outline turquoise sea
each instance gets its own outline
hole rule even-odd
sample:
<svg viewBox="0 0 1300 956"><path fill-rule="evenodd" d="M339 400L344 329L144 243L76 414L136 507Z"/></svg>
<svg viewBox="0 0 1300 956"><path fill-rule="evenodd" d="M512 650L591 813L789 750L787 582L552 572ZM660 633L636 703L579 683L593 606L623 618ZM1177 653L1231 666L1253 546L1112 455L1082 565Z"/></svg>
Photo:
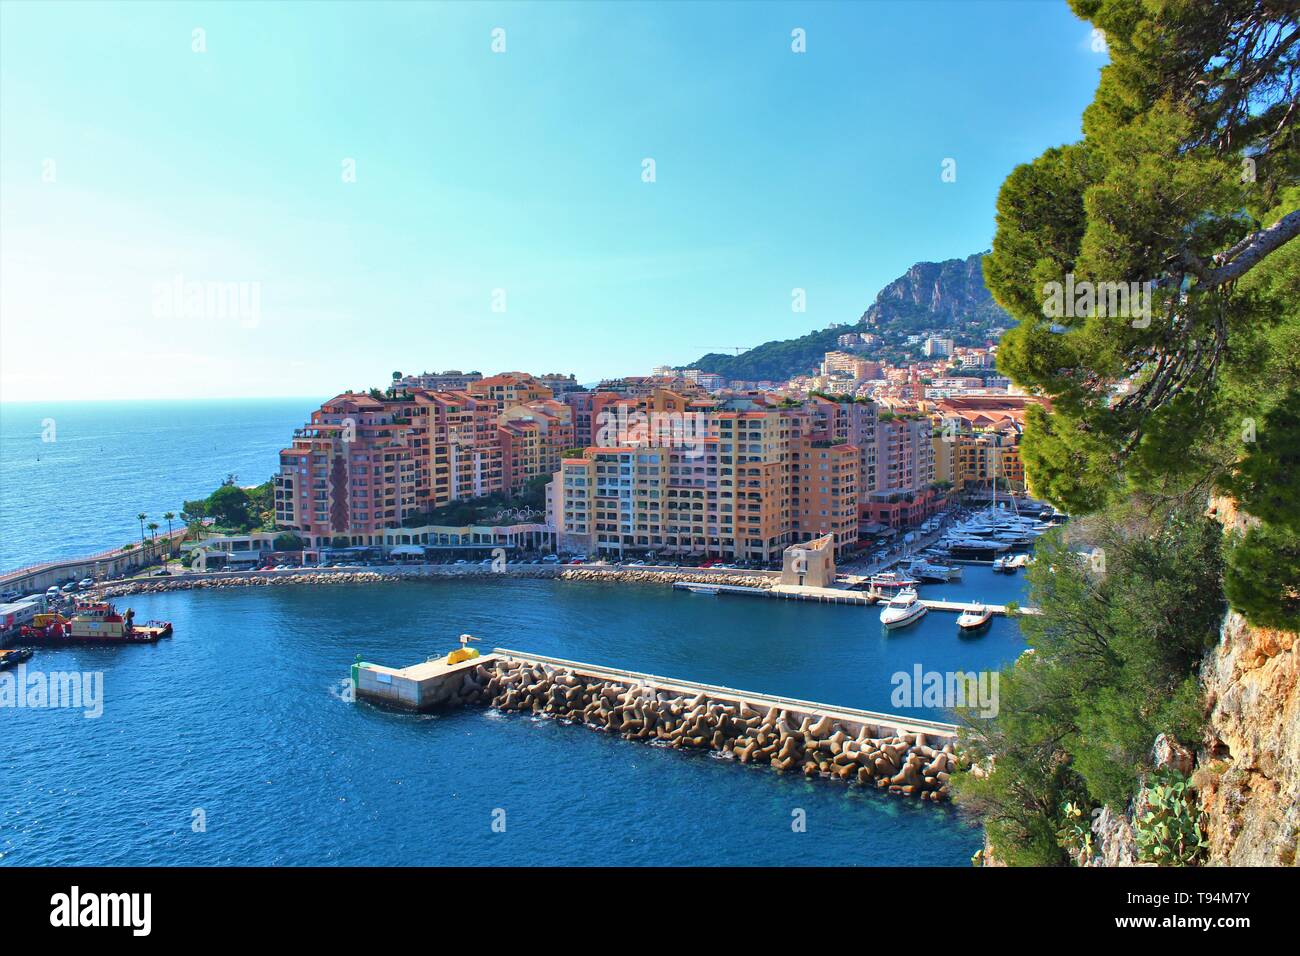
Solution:
<svg viewBox="0 0 1300 956"><path fill-rule="evenodd" d="M183 501L211 493L230 472L243 484L260 484L278 470L278 450L288 444L293 430L306 421L320 400L304 399L147 402L142 401L0 403L0 572L44 560L88 554L139 539L138 513L144 512L165 529L164 512L179 512Z"/></svg>
<svg viewBox="0 0 1300 956"><path fill-rule="evenodd" d="M995 668L1024 649L1015 622L998 619L982 638L960 638L952 614L932 612L911 628L884 635L875 610L736 597L706 597L646 586L489 578L361 586L245 588L138 596L127 601L141 619L171 619L176 636L151 647L39 651L27 666L37 673L102 673L103 713L96 719L72 709L0 708L0 864L576 864L965 865L981 843L980 830L951 807L921 804L860 788L627 741L577 726L480 709L433 716L398 713L347 701L343 692L353 657L402 666L450 649L462 631L499 646L836 704L892 711L893 674ZM48 553L55 538L67 554L101 546L92 527L115 520L128 538L136 515L201 492L230 470L257 481L274 468L275 451L306 412L292 403L238 404L68 413L69 446L38 462L12 461L11 418L5 407L5 549L19 564ZM1023 579L968 566L963 584L926 588L924 595L1004 600L1019 595ZM113 478L102 482L85 463L96 431L111 452ZM136 450L148 446L161 494L148 474L135 474ZM221 423L247 421L249 440L221 432ZM83 502L71 517L58 504L74 497ZM791 828L798 810L806 817L806 833ZM117 439L108 439L105 415L115 422ZM7 478L27 474L16 494ZM920 707L915 716L943 716Z"/></svg>

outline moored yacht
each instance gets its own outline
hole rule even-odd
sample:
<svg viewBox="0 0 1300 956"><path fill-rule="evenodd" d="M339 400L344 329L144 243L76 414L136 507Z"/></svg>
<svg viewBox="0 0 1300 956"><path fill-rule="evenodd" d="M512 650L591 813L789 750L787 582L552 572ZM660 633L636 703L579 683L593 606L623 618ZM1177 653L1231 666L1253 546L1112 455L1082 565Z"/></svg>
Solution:
<svg viewBox="0 0 1300 956"><path fill-rule="evenodd" d="M880 619L885 628L890 629L900 628L909 625L927 613L927 607L920 602L917 592L912 588L905 588L893 597L884 608L881 613Z"/></svg>
<svg viewBox="0 0 1300 956"><path fill-rule="evenodd" d="M938 583L947 583L961 578L962 571L961 567L951 567L935 563L923 558L913 562L908 569L909 575L923 582Z"/></svg>
<svg viewBox="0 0 1300 956"><path fill-rule="evenodd" d="M980 631L988 625L992 617L992 612L989 607L981 603L977 603L966 608L957 620L957 626L961 632L968 633Z"/></svg>

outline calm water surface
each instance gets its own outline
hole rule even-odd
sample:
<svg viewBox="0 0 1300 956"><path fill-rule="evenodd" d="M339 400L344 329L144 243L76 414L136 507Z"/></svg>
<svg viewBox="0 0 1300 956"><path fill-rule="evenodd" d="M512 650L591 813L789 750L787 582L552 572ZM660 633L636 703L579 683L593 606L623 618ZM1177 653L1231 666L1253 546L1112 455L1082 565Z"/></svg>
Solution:
<svg viewBox="0 0 1300 956"><path fill-rule="evenodd" d="M1024 648L1014 623L998 619L981 639L959 638L954 615L932 612L915 627L884 636L875 611L798 602L698 596L643 585L491 580L354 586L254 588L139 596L129 601L141 617L173 620L176 636L153 647L40 651L28 666L45 671L103 671L105 703L102 718L61 710L0 709L0 864L610 864L967 865L981 834L952 810L710 757L647 746L561 723L474 709L440 716L414 716L346 702L340 695L354 656L401 666L449 649L463 630L499 646L837 704L892 711L890 675L897 671L990 668L1009 661ZM925 589L924 595L999 598L1018 591L1019 580L968 567L966 584ZM790 824L796 808L807 814L807 833L794 833ZM494 834L489 824L497 809L506 811L506 832ZM192 819L201 809L207 832L192 832Z"/></svg>

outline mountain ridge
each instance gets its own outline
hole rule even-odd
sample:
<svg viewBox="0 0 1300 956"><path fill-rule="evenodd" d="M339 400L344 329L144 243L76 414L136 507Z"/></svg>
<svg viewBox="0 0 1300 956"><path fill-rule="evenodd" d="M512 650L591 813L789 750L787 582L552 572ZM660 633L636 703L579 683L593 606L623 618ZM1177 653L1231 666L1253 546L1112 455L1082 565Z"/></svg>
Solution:
<svg viewBox="0 0 1300 956"><path fill-rule="evenodd" d="M811 373L821 362L824 352L836 349L839 336L854 332L870 332L882 339L878 348L862 352L864 357L897 360L913 350L906 345L906 336L929 331L942 331L958 344L976 345L985 342L991 329L1008 327L1015 321L994 302L983 281L981 262L985 252L958 259L918 262L881 289L856 323L813 331L791 339L770 341L738 355L709 353L685 367L718 374L737 380L782 380L798 375Z"/></svg>

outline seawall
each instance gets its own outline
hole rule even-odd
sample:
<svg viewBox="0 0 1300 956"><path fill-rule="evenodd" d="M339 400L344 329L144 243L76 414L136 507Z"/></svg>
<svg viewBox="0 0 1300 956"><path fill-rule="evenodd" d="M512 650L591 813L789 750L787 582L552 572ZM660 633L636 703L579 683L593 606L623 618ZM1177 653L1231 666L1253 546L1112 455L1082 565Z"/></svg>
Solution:
<svg viewBox="0 0 1300 956"><path fill-rule="evenodd" d="M668 587L678 581L770 588L779 577L778 573L686 568L630 568L614 566L558 566L508 565L498 572L481 565L421 565L367 570L323 569L289 569L269 571L186 573L164 578L119 582L96 588L94 593L107 598L195 589L330 584L364 584L441 579L508 577L574 581L601 581L653 584Z"/></svg>
<svg viewBox="0 0 1300 956"><path fill-rule="evenodd" d="M675 749L707 750L745 763L766 764L776 771L824 777L936 802L949 799L949 775L959 766L956 725L845 708L499 649L489 655L450 665L440 658L400 670L362 662L353 666L353 683L357 698L418 710L477 705L580 723L588 728Z"/></svg>

